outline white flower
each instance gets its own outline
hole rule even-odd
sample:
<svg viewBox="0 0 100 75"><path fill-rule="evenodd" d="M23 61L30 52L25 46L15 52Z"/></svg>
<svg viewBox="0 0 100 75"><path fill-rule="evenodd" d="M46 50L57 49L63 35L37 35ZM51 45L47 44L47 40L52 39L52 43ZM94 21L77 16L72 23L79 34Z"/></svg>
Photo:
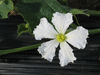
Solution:
<svg viewBox="0 0 100 75"><path fill-rule="evenodd" d="M77 59L76 58L73 53L73 49L68 45L68 43L79 49L84 49L87 43L87 40L86 40L88 36L88 30L82 27L83 26L78 26L77 29L74 30L66 34L65 33L70 24L73 22L72 15L71 13L63 14L62 14L58 12L57 12L53 14L52 21L53 25L52 25L48 22L46 18L42 18L40 21L40 23L37 27L33 32L34 36L35 34L35 39L37 40L41 40L42 38L46 38L53 39L53 40L40 44L42 45L38 48L38 52L42 55L42 58L46 59L51 62L52 62L53 58L55 55L56 48L57 48L60 43L59 57L60 63L62 67L66 65L70 62L74 63L73 62ZM53 28L55 27L55 29ZM54 24L54 27L53 26Z"/></svg>

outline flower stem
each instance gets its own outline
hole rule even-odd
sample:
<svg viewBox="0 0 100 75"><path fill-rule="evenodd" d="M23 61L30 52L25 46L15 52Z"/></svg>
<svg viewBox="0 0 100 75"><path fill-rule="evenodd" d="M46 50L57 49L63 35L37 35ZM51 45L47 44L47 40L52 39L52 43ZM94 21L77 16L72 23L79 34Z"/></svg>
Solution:
<svg viewBox="0 0 100 75"><path fill-rule="evenodd" d="M0 55L2 55L12 53L17 52L24 51L36 48L42 44L40 43L41 44L37 44L29 46L19 48L11 49L4 50L0 50Z"/></svg>
<svg viewBox="0 0 100 75"><path fill-rule="evenodd" d="M91 34L100 33L100 27L99 29L95 29L89 30L89 34Z"/></svg>
<svg viewBox="0 0 100 75"><path fill-rule="evenodd" d="M68 0L64 0L67 6L68 6Z"/></svg>
<svg viewBox="0 0 100 75"><path fill-rule="evenodd" d="M74 15L75 18L78 25L79 27L80 25L76 16Z"/></svg>
<svg viewBox="0 0 100 75"><path fill-rule="evenodd" d="M100 15L100 11L88 10L84 11L88 14L96 16L99 16Z"/></svg>

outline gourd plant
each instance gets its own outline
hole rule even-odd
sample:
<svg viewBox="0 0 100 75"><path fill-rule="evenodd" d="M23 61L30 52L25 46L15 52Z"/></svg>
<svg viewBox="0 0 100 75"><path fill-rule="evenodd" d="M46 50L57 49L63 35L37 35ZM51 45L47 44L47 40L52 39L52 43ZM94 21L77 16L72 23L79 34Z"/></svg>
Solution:
<svg viewBox="0 0 100 75"><path fill-rule="evenodd" d="M48 18L46 19L51 23L52 16L53 16L52 14L56 12L63 13L72 13L73 16L76 20L77 24L72 23L71 25L71 29L70 27L67 31L68 32L72 30L77 28L76 27L80 25L76 16L77 15L79 14L88 16L89 17L90 15L94 15L98 16L99 15L100 17L100 11L96 11L85 9L87 10L83 9L85 10L81 9L74 9L68 6L63 5L60 3L57 0L18 0L18 1L14 7L14 2L13 4L12 0L0 0L0 17L1 19L5 19L8 18L8 14L9 12L14 10L15 8L18 12L23 18L26 23L22 23L18 25L18 29L17 32L19 37L22 33L30 33L31 36L32 34L34 38L33 32L34 28L39 24L41 18L46 17L44 18ZM30 46L23 47L19 48L4 50L0 50L0 55L1 55L17 52L24 51L36 48L42 44L40 43L38 44L37 44ZM89 30L89 34L100 33L100 29L98 28L99 29L95 29ZM67 0L63 0L61 1L66 2L66 5L68 5Z"/></svg>

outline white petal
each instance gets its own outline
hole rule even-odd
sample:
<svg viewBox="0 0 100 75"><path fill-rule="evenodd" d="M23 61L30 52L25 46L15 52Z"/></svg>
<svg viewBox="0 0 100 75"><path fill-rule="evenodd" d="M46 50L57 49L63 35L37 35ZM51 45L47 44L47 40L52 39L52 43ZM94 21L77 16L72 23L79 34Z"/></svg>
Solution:
<svg viewBox="0 0 100 75"><path fill-rule="evenodd" d="M52 62L54 55L55 57L56 46L57 48L59 44L60 43L55 40L51 40L51 41L43 43L38 49L38 51L42 56L42 58L46 59L51 62Z"/></svg>
<svg viewBox="0 0 100 75"><path fill-rule="evenodd" d="M40 21L40 24L36 27L38 28L34 29L33 33L35 36L36 41L37 40L41 40L43 38L56 38L56 36L58 33L57 32L53 27L47 20L46 18L42 18Z"/></svg>
<svg viewBox="0 0 100 75"><path fill-rule="evenodd" d="M52 18L52 22L55 26L56 30L60 33L64 34L67 29L72 22L73 22L72 18L72 14L71 13L63 14L62 14L58 12L57 12L55 13L54 13Z"/></svg>
<svg viewBox="0 0 100 75"><path fill-rule="evenodd" d="M88 37L88 30L82 27L82 26L78 26L80 27L76 27L78 28L72 31L67 34L66 35L67 38L66 41L75 47L79 49L84 49L87 43L87 40L86 40Z"/></svg>
<svg viewBox="0 0 100 75"><path fill-rule="evenodd" d="M74 56L72 48L65 42L61 42L60 44L60 48L61 48L59 52L60 65L62 66L62 67L66 65L70 62L72 62L73 63L75 59L76 61L76 57Z"/></svg>

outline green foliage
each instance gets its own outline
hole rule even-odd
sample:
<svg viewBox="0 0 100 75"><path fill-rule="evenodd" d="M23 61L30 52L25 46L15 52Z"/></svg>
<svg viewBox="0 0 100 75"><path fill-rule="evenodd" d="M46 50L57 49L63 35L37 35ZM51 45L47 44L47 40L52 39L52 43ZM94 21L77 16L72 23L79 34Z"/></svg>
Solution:
<svg viewBox="0 0 100 75"><path fill-rule="evenodd" d="M60 13L64 12L62 13L67 12L68 12L68 8L65 7L61 5L55 0L19 0L18 4L17 2L17 7L19 12L23 17L25 21L29 24L29 28L31 35L33 31L37 24L38 26L40 19L40 18L45 17L50 21L52 17L52 14L56 12L62 12Z"/></svg>
<svg viewBox="0 0 100 75"><path fill-rule="evenodd" d="M8 18L7 14L8 16L8 12L12 11L13 9L13 4L11 0L0 0L0 18Z"/></svg>
<svg viewBox="0 0 100 75"><path fill-rule="evenodd" d="M4 1L5 0L0 0L0 4L2 4Z"/></svg>
<svg viewBox="0 0 100 75"><path fill-rule="evenodd" d="M100 11L88 10L84 10L85 13L96 16L100 16Z"/></svg>
<svg viewBox="0 0 100 75"><path fill-rule="evenodd" d="M84 13L86 15L88 15L83 12L82 11L77 9L78 12L73 12L77 10L74 9L74 10L69 7L61 5L57 0L19 0L17 4L18 11L22 16L27 23L29 24L29 28L28 28L31 34L32 34L34 29L36 26L37 25L39 24L41 18L46 17L49 21L50 23L53 15L53 13L58 12L63 13L67 13L71 11L71 13L76 14L74 15L79 14L83 14Z"/></svg>
<svg viewBox="0 0 100 75"><path fill-rule="evenodd" d="M23 23L19 25L18 26L18 31L17 29L18 36L22 34L23 33L31 32L29 33L32 34L34 29L36 26L37 25L39 24L41 18L46 17L50 23L53 15L53 13L57 12L64 13L68 13L68 12L73 14L76 19L78 25L79 25L78 21L75 15L82 14L87 16L92 15L98 15L96 16L100 15L100 11L83 10L75 9L69 8L71 7L61 5L57 0L18 0L18 2L16 6L16 7L13 8L13 4L11 0L0 0L0 18L7 18L8 12L12 11L13 9L17 9L18 11L22 16L26 22L27 23ZM6 50L0 50L0 55L8 54L11 53L22 51L24 51L36 48L42 44L36 44L34 45L25 47L12 49ZM77 25L76 25L73 23L71 24L72 28L70 28L65 32L67 33L71 31L76 28L77 28ZM89 33L92 34L96 33L100 33L100 29L92 29L94 30L89 30ZM66 2L66 3L68 6L67 1L67 0L63 0L61 1Z"/></svg>
<svg viewBox="0 0 100 75"><path fill-rule="evenodd" d="M23 33L29 32L28 25L30 24L23 23L19 25L18 26L18 31L17 29L18 36Z"/></svg>
<svg viewBox="0 0 100 75"><path fill-rule="evenodd" d="M78 26L73 23L71 25L71 28L72 26L75 30L77 27Z"/></svg>
<svg viewBox="0 0 100 75"><path fill-rule="evenodd" d="M73 14L73 15L82 14L87 16L91 16L88 14L87 14L81 10L77 9L73 9L69 12Z"/></svg>

